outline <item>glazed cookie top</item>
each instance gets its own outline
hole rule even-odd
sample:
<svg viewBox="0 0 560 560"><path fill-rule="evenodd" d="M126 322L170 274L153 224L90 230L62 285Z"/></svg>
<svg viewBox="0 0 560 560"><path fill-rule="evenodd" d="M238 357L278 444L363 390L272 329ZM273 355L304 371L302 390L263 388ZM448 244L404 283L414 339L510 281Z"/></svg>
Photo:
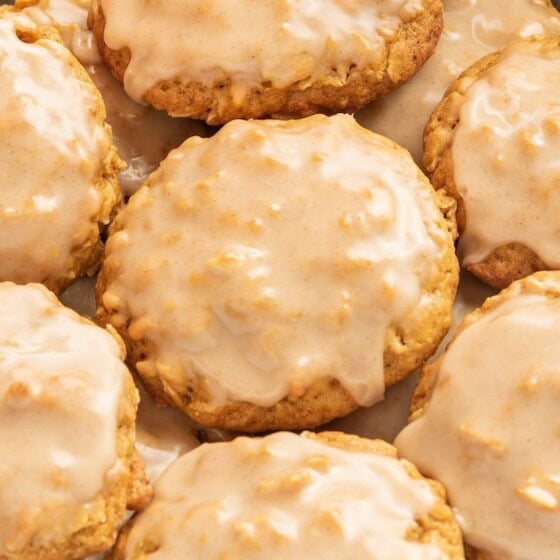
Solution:
<svg viewBox="0 0 560 560"><path fill-rule="evenodd" d="M106 21L104 41L113 50L130 49L131 59L124 76L125 89L136 101L141 101L145 93L160 81L179 78L208 85L232 80L236 85L238 96L242 98L248 89L265 83L282 89L297 83L315 83L336 70L331 80L335 84L345 78L350 68L362 69L380 62L386 51L385 45L395 38L401 25L425 9L422 0L267 0L248 0L233 3L228 0L196 0L188 2L173 0L144 2L140 0L94 0L102 8Z"/></svg>
<svg viewBox="0 0 560 560"><path fill-rule="evenodd" d="M129 341L141 341L145 350L137 368L144 376L158 376L165 384L185 391L195 378L217 404L230 399L270 407L288 395L297 399L317 379L336 378L360 405L371 405L384 394L384 348L387 331L411 312L431 305L431 296L422 287L432 277L445 247L451 242L430 187L406 152L390 141L359 127L351 116L317 116L297 121L233 121L210 139L192 138L173 151L118 217L108 242L103 276L108 284L101 300L114 326L126 328Z"/></svg>
<svg viewBox="0 0 560 560"><path fill-rule="evenodd" d="M369 106L357 115L358 121L368 128L387 136L409 150L417 162L422 162L424 128L432 112L450 84L461 72L483 56L503 47L512 40L533 35L560 35L560 15L547 0L444 0L444 28L434 54L410 81Z"/></svg>
<svg viewBox="0 0 560 560"><path fill-rule="evenodd" d="M98 236L98 218L108 215L117 198L115 189L109 197L98 185L104 181L103 175L114 156L110 130L105 124L103 105L99 94L80 68L77 62L65 47L55 40L41 39L38 30L18 30L15 20L7 16L0 19L0 112L2 119L0 130L0 176L3 187L0 211L0 278L17 282L40 281L53 285L70 270L73 253L87 243L95 243ZM33 37L33 43L22 40L24 34L26 39Z"/></svg>
<svg viewBox="0 0 560 560"><path fill-rule="evenodd" d="M10 556L33 542L36 547L47 546L55 534L67 535L81 527L88 514L88 504L98 496L108 478L119 473L122 467L117 454L117 416L127 370L123 363L123 348L112 335L62 305L50 291L39 285L18 286L3 282L0 286L0 508L0 556Z"/></svg>
<svg viewBox="0 0 560 560"><path fill-rule="evenodd" d="M458 125L454 128L451 149L454 184L465 205L466 225L458 247L465 266L482 262L498 247L517 242L529 247L550 267L560 268L560 162L554 155L560 152L560 102L558 96L560 85L560 41L553 39L549 41L520 41L509 46L501 52L493 63L476 77L465 77L451 103L451 115L458 113Z"/></svg>
<svg viewBox="0 0 560 560"><path fill-rule="evenodd" d="M392 456L338 449L307 437L280 431L265 438L240 438L228 443L206 444L185 455L170 466L157 483L153 502L133 523L124 547L123 559L174 560L187 557L229 558L249 560L304 557L328 559L385 560L400 558L430 560L449 558L435 543L415 540L415 535L422 532L420 519L429 515L438 500L426 480L410 476L407 463Z"/></svg>
<svg viewBox="0 0 560 560"><path fill-rule="evenodd" d="M560 531L560 457L558 411L560 400L560 276L556 273L541 273L516 283L497 297L489 299L482 308L466 318L446 352L429 375L435 384L429 401L413 416L414 420L398 436L395 443L402 455L415 462L423 473L438 478L447 488L450 502L469 543L489 554L489 558L520 560L555 560L558 556L558 535Z"/></svg>

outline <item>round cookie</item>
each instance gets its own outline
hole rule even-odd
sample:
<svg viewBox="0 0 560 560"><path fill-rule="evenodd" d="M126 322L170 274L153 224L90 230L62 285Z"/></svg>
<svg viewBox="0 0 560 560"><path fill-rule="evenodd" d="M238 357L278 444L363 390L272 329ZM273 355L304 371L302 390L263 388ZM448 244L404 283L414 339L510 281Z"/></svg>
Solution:
<svg viewBox="0 0 560 560"><path fill-rule="evenodd" d="M436 198L430 185L403 148L358 126L350 115L327 117L321 115L297 121L233 121L210 139L193 138L171 153L142 189L135 194L113 223L97 288L99 321L112 324L128 344L130 360L153 395L182 409L203 425L243 431L308 428L382 399L385 386L405 377L433 353L450 325L450 314L457 283L457 266L451 234L452 218L446 221L438 207L450 201Z"/></svg>
<svg viewBox="0 0 560 560"><path fill-rule="evenodd" d="M298 435L282 432L262 438L241 438L225 443L206 444L180 458L168 468L156 485L154 500L144 512L133 519L120 535L112 560L177 560L185 558L227 558L233 560L272 560L278 558L320 558L324 560L464 559L461 535L450 509L445 503L445 491L439 483L422 478L410 462L398 459L395 448L380 440L369 440L336 432Z"/></svg>
<svg viewBox="0 0 560 560"><path fill-rule="evenodd" d="M468 316L459 327L447 350L439 360L425 368L411 406L411 422L397 437L395 444L401 454L415 463L424 475L438 478L444 485L467 543L472 546L471 557L476 560L555 560L558 556L558 536L560 529L560 457L557 412L560 400L560 272L540 272L512 284L507 290L487 300L482 307Z"/></svg>
<svg viewBox="0 0 560 560"><path fill-rule="evenodd" d="M386 93L411 77L433 52L442 28L442 6L440 0L369 0L343 1L277 0L266 2L251 0L233 3L223 0L208 3L203 0L154 2L111 0L94 0L90 13L90 23L105 61L133 99L146 102L173 115L204 119L210 124L221 124L237 118L289 118L306 116L319 112L353 112L378 96Z"/></svg>
<svg viewBox="0 0 560 560"><path fill-rule="evenodd" d="M152 495L134 446L136 409L138 404L138 394L124 362L124 349L121 339L112 331L105 331L64 306L44 286L36 284L21 286L5 282L0 284L0 477L0 558L7 560L60 560L80 558L107 549L113 544L128 507L136 509L146 504Z"/></svg>
<svg viewBox="0 0 560 560"><path fill-rule="evenodd" d="M57 292L61 291L78 276L95 272L101 256L100 230L107 223L120 198L116 175L121 163L112 144L111 130L105 122L105 109L99 93L79 63L61 43L59 35L53 27L21 26L27 19L20 14L3 8L0 19L0 163L3 200L0 210L0 279L19 283L40 282Z"/></svg>
<svg viewBox="0 0 560 560"><path fill-rule="evenodd" d="M560 149L560 106L557 93L560 82L560 40L556 38L533 38L512 43L504 49L482 59L464 73L450 88L434 113L425 131L425 150L424 163L436 189L443 189L458 202L457 220L460 234L459 253L463 266L496 289L504 288L513 281L539 270L560 269L560 167L555 156Z"/></svg>

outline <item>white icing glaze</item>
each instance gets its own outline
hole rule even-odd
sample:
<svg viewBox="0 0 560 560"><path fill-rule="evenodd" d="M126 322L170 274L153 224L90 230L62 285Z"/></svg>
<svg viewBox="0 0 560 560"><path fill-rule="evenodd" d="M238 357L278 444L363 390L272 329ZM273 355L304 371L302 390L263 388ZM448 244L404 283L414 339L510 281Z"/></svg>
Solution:
<svg viewBox="0 0 560 560"><path fill-rule="evenodd" d="M90 2L77 0L38 0L36 5L25 8L22 12L29 20L41 25L55 25L59 30L66 45L84 66L103 97L107 111L107 121L112 127L114 142L127 166L119 174L119 182L125 197L133 194L157 167L171 149L177 147L188 137L194 135L206 135L207 131L202 123L185 119L173 119L165 113L134 102L124 91L121 85L101 62L101 58L94 38L87 26L87 13Z"/></svg>
<svg viewBox="0 0 560 560"><path fill-rule="evenodd" d="M560 152L560 44L555 50L544 52L540 42L521 42L512 44L500 55L499 60L472 83L458 101L459 121L454 130L451 151L455 185L464 202L466 214L466 226L459 244L459 251L464 265L482 262L497 248L516 241L534 250L550 268L560 268L560 161L554 156Z"/></svg>
<svg viewBox="0 0 560 560"><path fill-rule="evenodd" d="M100 120L98 111L100 100L93 86L75 77L74 60L63 46L53 41L43 40L38 43L27 44L18 38L13 19L1 18L0 26L0 172L2 187L2 204L0 210L0 278L19 282L55 280L69 276L72 265L73 253L85 245L95 244L98 237L98 220L107 214L105 197L95 186L111 147L111 132Z"/></svg>
<svg viewBox="0 0 560 560"><path fill-rule="evenodd" d="M552 8L547 0L444 0L444 29L434 54L411 80L383 98L375 102L357 114L357 120L366 127L389 137L408 149L418 163L422 161L423 130L432 112L441 99L446 89L459 74L481 57L502 47L514 39L536 34L553 35L560 33L560 15Z"/></svg>
<svg viewBox="0 0 560 560"><path fill-rule="evenodd" d="M149 2L138 0L94 0L101 5L106 18L105 43L116 51L128 46L131 52L131 60L124 77L125 90L137 101L141 101L145 92L162 80L180 78L209 85L231 79L239 88L239 97L242 101L244 88L269 82L274 87L283 88L298 83L302 89L309 83L328 76L331 83L339 83L345 79L351 67L364 68L378 63L386 53L386 40L395 36L402 22L424 8L418 0L304 0L245 0L241 3L228 0L190 0L153 0Z"/></svg>
<svg viewBox="0 0 560 560"><path fill-rule="evenodd" d="M423 473L438 479L447 487L450 502L469 543L485 551L495 560L555 560L558 556L558 535L560 531L560 425L557 419L560 400L560 275L549 273L512 285L508 299L483 314L467 318L437 367L437 382L424 414L407 426L396 439L396 445L403 456L415 462ZM545 296L546 290L552 290L557 297Z"/></svg>
<svg viewBox="0 0 560 560"><path fill-rule="evenodd" d="M124 379L128 372L123 363L124 350L110 334L61 305L47 289L39 285L17 286L10 283L0 283L0 557L7 553L10 559L31 542L36 546L48 546L51 539L70 534L84 524L92 501L99 495L109 477L118 474L122 468L117 452L117 420Z"/></svg>
<svg viewBox="0 0 560 560"><path fill-rule="evenodd" d="M148 540L156 545L144 558L152 560L177 560L185 558L221 558L251 560L286 558L320 558L324 560L393 560L397 558L432 560L444 560L445 554L434 544L409 541L405 537L420 517L428 514L436 502L427 481L411 479L399 459L367 453L347 452L291 433L277 433L265 438L240 438L228 443L206 444L175 462L158 481L153 502L135 521L127 540L125 558L137 558L134 553Z"/></svg>
<svg viewBox="0 0 560 560"><path fill-rule="evenodd" d="M180 391L195 378L217 403L232 398L270 407L289 394L297 398L315 380L336 377L361 405L370 405L384 396L383 354L387 329L402 320L409 312L431 304L431 296L422 289L440 259L442 245L451 243L429 190L409 156L390 141L361 129L349 115L330 117L318 116L298 121L234 121L209 140L192 138L171 154L119 216L119 230L107 241L106 276L110 280L102 301L117 327L131 320L127 335L134 341L142 340L153 348L136 367L145 376L159 375L163 381Z"/></svg>

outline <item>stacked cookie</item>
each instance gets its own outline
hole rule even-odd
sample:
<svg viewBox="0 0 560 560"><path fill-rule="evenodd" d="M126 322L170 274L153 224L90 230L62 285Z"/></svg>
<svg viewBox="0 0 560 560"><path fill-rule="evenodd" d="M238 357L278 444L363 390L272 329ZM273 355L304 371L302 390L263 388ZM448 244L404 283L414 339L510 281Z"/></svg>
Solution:
<svg viewBox="0 0 560 560"><path fill-rule="evenodd" d="M470 1L466 20L455 19L462 8L439 0L314 0L228 1L36 0L0 12L0 128L6 197L0 208L0 237L4 235L0 298L6 316L0 323L0 444L0 559L76 559L111 548L114 560L314 558L331 559L552 559L560 551L555 538L560 519L556 424L545 424L558 399L555 336L559 272L531 273L556 268L556 187L560 187L560 170L551 156L560 138L560 112L554 86L559 76L559 42L560 18L548 2L516 1L520 14L477 28L480 18L498 17L496 5ZM290 434L284 430L309 430L383 400L386 388L408 377L433 356L450 327L459 276L455 238L464 267L495 288L511 287L464 321L444 356L424 369L412 403L411 424L391 444L336 432ZM220 429L223 442L206 444L174 461L152 487L134 445L138 392L124 363L124 347L129 368L160 406L175 407L208 434ZM361 127L350 114L375 101L373 114L391 120L394 108L422 92L425 128L424 173L406 150L388 138ZM97 274L96 326L64 307L40 282L60 294L77 276ZM478 46L455 51L448 46L455 21L470 22ZM418 125L408 121L393 133L417 134ZM223 127L216 131L191 124L185 116ZM123 526L126 508L143 510ZM233 436L279 430L264 437ZM423 67L444 31L434 59Z"/></svg>

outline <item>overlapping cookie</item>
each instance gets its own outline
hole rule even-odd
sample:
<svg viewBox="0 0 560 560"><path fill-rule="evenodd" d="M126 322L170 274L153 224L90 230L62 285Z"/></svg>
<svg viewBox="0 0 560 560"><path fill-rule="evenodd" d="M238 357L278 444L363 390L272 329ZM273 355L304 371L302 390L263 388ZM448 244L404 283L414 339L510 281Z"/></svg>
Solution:
<svg viewBox="0 0 560 560"><path fill-rule="evenodd" d="M22 27L10 10L4 10L0 16L0 156L2 192L2 204L0 208L0 280L11 280L19 283L40 282L59 292L77 277L96 272L102 252L99 232L108 222L120 198L116 175L122 164L112 143L111 131L105 121L105 109L99 93L79 63L62 44L56 30L51 27Z"/></svg>
<svg viewBox="0 0 560 560"><path fill-rule="evenodd" d="M135 422L138 393L123 361L124 349L121 340L61 305L53 294L41 285L18 286L5 282L0 285L0 557L9 560L56 560L80 558L110 548L126 515L126 507L137 508L146 504L151 494L134 446Z"/></svg>
<svg viewBox="0 0 560 560"><path fill-rule="evenodd" d="M484 58L468 70L450 88L433 115L426 129L424 162L436 189L443 189L458 201L459 255L464 267L495 288L503 288L513 281L539 270L560 268L560 164L555 156L560 151L560 103L558 99L558 86L560 82L560 41L556 38L534 38L513 43L501 51Z"/></svg>
<svg viewBox="0 0 560 560"><path fill-rule="evenodd" d="M560 459L558 411L560 395L560 272L542 272L516 282L498 296L488 299L483 306L463 321L444 355L435 363L425 368L412 404L411 422L397 438L395 444L402 455L415 463L423 474L436 478L444 484L467 543L473 548L473 558L480 560L499 560L506 558L529 560L555 560L558 556L558 536L560 529Z"/></svg>

